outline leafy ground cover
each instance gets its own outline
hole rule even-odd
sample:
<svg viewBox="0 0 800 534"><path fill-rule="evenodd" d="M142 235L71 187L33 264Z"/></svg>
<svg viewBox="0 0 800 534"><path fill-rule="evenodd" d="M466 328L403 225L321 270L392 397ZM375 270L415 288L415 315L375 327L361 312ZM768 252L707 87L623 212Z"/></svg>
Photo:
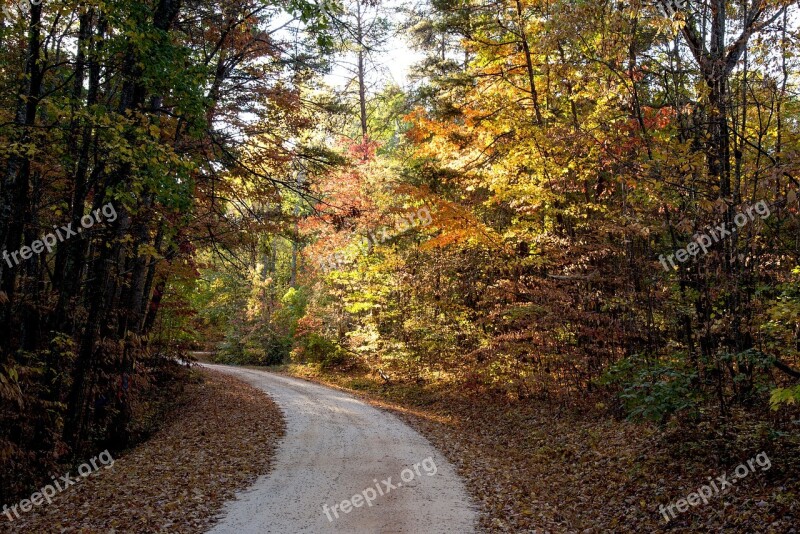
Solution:
<svg viewBox="0 0 800 534"><path fill-rule="evenodd" d="M194 372L195 381L186 388L184 395L159 432L146 442L117 458L111 469L101 468L94 474L56 496L51 504L38 507L12 523L3 516L0 520L0 532L72 533L107 532L150 532L193 533L205 531L221 508L222 503L270 469L277 441L285 432L279 408L266 395L248 385L216 372Z"/></svg>

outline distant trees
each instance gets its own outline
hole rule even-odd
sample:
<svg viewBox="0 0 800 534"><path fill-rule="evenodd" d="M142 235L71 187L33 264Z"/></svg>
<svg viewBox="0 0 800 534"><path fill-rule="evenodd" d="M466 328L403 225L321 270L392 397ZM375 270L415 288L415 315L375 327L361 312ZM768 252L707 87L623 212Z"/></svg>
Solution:
<svg viewBox="0 0 800 534"><path fill-rule="evenodd" d="M369 135L369 114L375 86L384 84L385 67L375 57L381 53L393 30L388 13L388 8L378 0L348 0L337 6L330 6L332 29L336 35L338 54L332 61L333 74L346 77L343 82L345 102L351 115L358 120L357 134L352 139L367 139Z"/></svg>
<svg viewBox="0 0 800 534"><path fill-rule="evenodd" d="M455 375L466 384L509 391L519 396L581 394L602 387L618 394L628 413L660 420L712 403L723 415L734 405L766 407L767 391L775 388L775 403L791 399L800 367L798 279L798 100L790 73L798 61L794 3L766 0L739 4L713 0L678 3L550 2L502 1L492 2L433 2L414 7L405 26L425 56L403 105L414 107L400 126L405 141L380 150L367 175L409 187L388 201L373 195L374 179L355 189L378 201L369 208L387 213L420 201L433 206L433 226L373 251L326 280L333 299L312 301L305 321L356 352L377 369L392 366L409 377ZM658 261L721 223L734 230L706 253L694 254L667 273ZM739 227L734 216L762 200L770 207L770 216ZM348 220L347 232L366 224L364 216ZM353 192L352 181L338 189Z"/></svg>

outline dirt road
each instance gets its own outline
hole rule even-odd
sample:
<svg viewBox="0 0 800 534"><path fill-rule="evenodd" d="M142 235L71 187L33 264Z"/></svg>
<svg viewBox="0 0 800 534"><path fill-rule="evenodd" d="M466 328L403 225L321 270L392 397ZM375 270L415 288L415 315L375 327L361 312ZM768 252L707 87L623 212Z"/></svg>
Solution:
<svg viewBox="0 0 800 534"><path fill-rule="evenodd" d="M372 407L342 392L304 381L261 371L214 365L209 367L231 374L268 393L279 405L286 419L287 431L275 459L275 469L227 504L220 522L211 532L215 534L308 533L344 532L351 533L474 533L476 512L452 466L419 434L392 415Z"/></svg>

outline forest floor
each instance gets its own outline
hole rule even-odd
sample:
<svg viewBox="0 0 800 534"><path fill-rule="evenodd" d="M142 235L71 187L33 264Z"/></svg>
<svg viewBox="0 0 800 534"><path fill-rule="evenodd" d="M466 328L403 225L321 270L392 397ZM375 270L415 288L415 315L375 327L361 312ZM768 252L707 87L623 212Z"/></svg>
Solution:
<svg viewBox="0 0 800 534"><path fill-rule="evenodd" d="M248 487L258 476L270 471L278 439L284 434L285 426L279 409L266 394L231 377L213 371L193 372L194 381L188 385L183 396L160 430L148 440L116 459L109 469L101 467L91 475L55 496L50 504L45 503L11 522L0 515L0 533L20 532L31 533L161 532L174 534L203 532L213 523L224 502L232 499L236 491Z"/></svg>
<svg viewBox="0 0 800 534"><path fill-rule="evenodd" d="M760 427L747 426L750 419L733 417L726 428L700 426L691 436L682 428L633 423L612 418L601 407L560 405L543 401L515 401L416 383L385 385L379 376L323 372L316 367L292 365L279 368L281 372L344 389L393 412L428 438L456 467L481 509L480 526L489 532L716 532L725 531L779 533L794 533L800 523L800 481L796 476L800 469L797 435L776 439ZM674 517L668 523L659 508L679 502L723 475L732 483L697 504L682 513L673 506ZM766 453L742 479L735 478L734 468L761 453Z"/></svg>

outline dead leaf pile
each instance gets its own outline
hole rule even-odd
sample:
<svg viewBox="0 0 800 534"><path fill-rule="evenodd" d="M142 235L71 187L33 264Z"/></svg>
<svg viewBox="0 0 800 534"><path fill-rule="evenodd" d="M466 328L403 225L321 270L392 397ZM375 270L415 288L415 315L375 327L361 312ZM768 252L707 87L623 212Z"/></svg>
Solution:
<svg viewBox="0 0 800 534"><path fill-rule="evenodd" d="M0 532L61 533L142 533L147 532L196 533L205 531L220 511L222 503L233 497L235 491L246 488L259 476L269 471L277 442L284 432L284 423L279 409L269 397L248 385L220 373L204 371L204 380L188 387L179 407L162 429L146 442L118 457L110 469L103 468L55 497L52 503L37 507L12 523L4 516L0 516Z"/></svg>

